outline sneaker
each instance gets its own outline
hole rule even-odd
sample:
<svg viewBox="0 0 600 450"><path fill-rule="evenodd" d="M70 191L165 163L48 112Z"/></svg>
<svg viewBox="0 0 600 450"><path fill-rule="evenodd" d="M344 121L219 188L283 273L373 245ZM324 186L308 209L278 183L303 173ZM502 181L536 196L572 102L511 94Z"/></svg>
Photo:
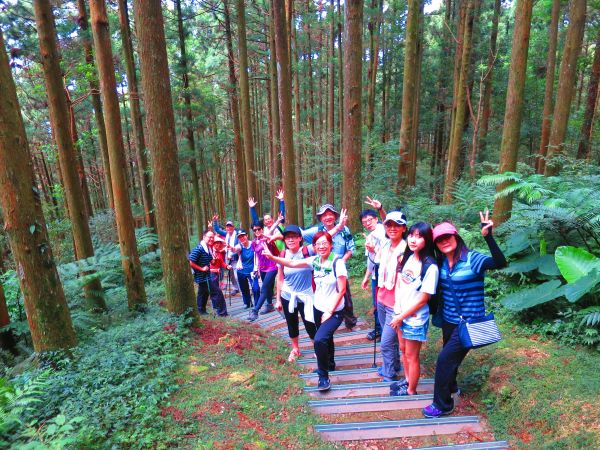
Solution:
<svg viewBox="0 0 600 450"><path fill-rule="evenodd" d="M403 387L407 387L409 383L408 382L405 378L395 382L390 385L390 390L398 390Z"/></svg>
<svg viewBox="0 0 600 450"><path fill-rule="evenodd" d="M273 306L274 305L265 305L261 311L260 312L261 315L267 314L272 312L276 310L275 309Z"/></svg>
<svg viewBox="0 0 600 450"><path fill-rule="evenodd" d="M381 336L381 332L379 331L373 330L368 333L367 334L366 336L369 341L371 341L376 340L374 339L380 340Z"/></svg>
<svg viewBox="0 0 600 450"><path fill-rule="evenodd" d="M258 314L256 311L252 310L250 312L247 320L250 322L253 322L257 320L258 318Z"/></svg>
<svg viewBox="0 0 600 450"><path fill-rule="evenodd" d="M402 396L415 395L419 395L416 391L415 394L410 394L408 391L408 385L405 386L402 386L398 389L390 389L390 396Z"/></svg>
<svg viewBox="0 0 600 450"><path fill-rule="evenodd" d="M397 380L397 375L396 375L392 377L387 377L383 376L383 382L392 382Z"/></svg>
<svg viewBox="0 0 600 450"><path fill-rule="evenodd" d="M318 387L318 391L323 392L330 390L331 386L331 384L329 378L321 377L319 378Z"/></svg>
<svg viewBox="0 0 600 450"><path fill-rule="evenodd" d="M428 406L424 408L423 407L422 413L425 418L438 418L444 416L449 415L454 411L454 407L449 411L445 412L439 409L433 404L432 404Z"/></svg>

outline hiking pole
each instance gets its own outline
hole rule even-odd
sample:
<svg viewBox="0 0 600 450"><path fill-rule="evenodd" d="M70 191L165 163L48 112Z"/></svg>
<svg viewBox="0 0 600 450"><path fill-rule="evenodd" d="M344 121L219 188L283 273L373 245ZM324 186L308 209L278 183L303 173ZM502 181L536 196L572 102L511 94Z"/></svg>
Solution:
<svg viewBox="0 0 600 450"><path fill-rule="evenodd" d="M374 329L375 333L374 334L373 344L374 342L373 349L373 359L372 368L376 368L377 367L376 360L376 349L377 337L376 326ZM377 314L377 311L374 311L374 314Z"/></svg>
<svg viewBox="0 0 600 450"><path fill-rule="evenodd" d="M229 306L231 307L232 302L231 289L231 270L228 270L228 276L227 285L229 301Z"/></svg>

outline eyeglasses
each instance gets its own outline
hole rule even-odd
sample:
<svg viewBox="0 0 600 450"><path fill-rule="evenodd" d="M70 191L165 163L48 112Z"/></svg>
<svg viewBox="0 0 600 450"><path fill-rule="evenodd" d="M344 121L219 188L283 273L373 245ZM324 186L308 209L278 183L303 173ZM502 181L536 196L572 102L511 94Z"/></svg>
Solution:
<svg viewBox="0 0 600 450"><path fill-rule="evenodd" d="M260 228L256 228L252 230L255 232L260 231L264 231Z"/></svg>

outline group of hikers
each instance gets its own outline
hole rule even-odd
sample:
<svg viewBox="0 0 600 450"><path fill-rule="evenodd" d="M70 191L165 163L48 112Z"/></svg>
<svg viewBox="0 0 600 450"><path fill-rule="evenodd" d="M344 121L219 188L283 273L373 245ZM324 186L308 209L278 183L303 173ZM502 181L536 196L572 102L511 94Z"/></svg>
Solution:
<svg viewBox="0 0 600 450"><path fill-rule="evenodd" d="M360 286L365 290L371 287L375 327L365 336L370 340L381 340L382 365L377 369L384 382L390 382L390 396L416 395L420 376L420 350L427 337L430 319L436 311L435 325L442 328L443 346L436 363L433 403L422 410L426 418L435 418L451 414L454 409L453 395L458 393L457 371L468 351L459 341L458 326L460 321L485 316L484 295L484 275L486 270L504 267L507 261L492 236L493 223L488 212L480 213L481 232L491 252L491 257L468 249L453 223L445 222L433 226L425 222L415 222L409 228L406 215L400 210L386 212L378 200L367 197L365 203L371 207L359 213L365 232L366 271ZM330 204L323 204L316 213L319 224L303 229L294 224L285 224L284 192L280 190L275 197L281 202L277 219L268 214L259 219L254 198L248 199L254 239L250 241L246 230L236 228L229 220L222 230L217 216L210 222L201 242L188 256L198 288L197 304L200 314L205 314L209 296L217 316L227 316L227 309L220 283L223 271L227 271L232 295L241 292L244 305L249 311L247 321L254 322L258 316L278 310L284 314L292 347L287 361L293 362L302 355L299 346L300 318L313 344L317 361L318 391L328 391L331 387L329 372L336 370L334 334L343 322L350 330L356 325L346 263L356 250L352 234L347 226L347 212Z"/></svg>

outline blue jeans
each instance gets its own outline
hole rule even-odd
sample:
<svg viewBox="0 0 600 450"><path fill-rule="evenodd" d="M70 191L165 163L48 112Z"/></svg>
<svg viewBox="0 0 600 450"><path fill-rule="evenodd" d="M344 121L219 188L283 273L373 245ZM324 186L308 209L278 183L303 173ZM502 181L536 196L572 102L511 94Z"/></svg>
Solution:
<svg viewBox="0 0 600 450"><path fill-rule="evenodd" d="M273 291L277 274L277 270L267 272L260 272L261 277L262 281L262 286L260 290L260 295L257 302L255 302L254 311L258 313L260 309L265 302L266 301L268 305L272 305Z"/></svg>
<svg viewBox="0 0 600 450"><path fill-rule="evenodd" d="M238 282L242 295L243 302L247 307L251 307L253 303L250 291L252 287L252 292L254 299L254 304L256 304L258 300L259 295L259 291L255 290L252 281L250 274L246 274L239 271L237 273Z"/></svg>
<svg viewBox="0 0 600 450"><path fill-rule="evenodd" d="M457 324L452 324L444 321L442 325L443 341L443 347L437 359L435 375L433 404L439 409L445 412L452 410L454 405L452 397L452 393L457 392L458 388L456 379L459 366L469 351L461 345L458 334Z"/></svg>
<svg viewBox="0 0 600 450"><path fill-rule="evenodd" d="M389 325L394 315L393 308L387 307L381 303L378 303L378 312L380 324L383 324L380 348L383 360L382 371L382 376L392 378L401 370L401 365L399 355L399 343L396 330Z"/></svg>
<svg viewBox="0 0 600 450"><path fill-rule="evenodd" d="M317 331L314 337L314 348L317 359L317 372L320 377L328 378L329 371L335 370L335 362L334 357L335 349L333 336L335 332L339 327L343 320L343 316L342 311L335 312L327 321L321 323L322 312L314 308L314 315Z"/></svg>

